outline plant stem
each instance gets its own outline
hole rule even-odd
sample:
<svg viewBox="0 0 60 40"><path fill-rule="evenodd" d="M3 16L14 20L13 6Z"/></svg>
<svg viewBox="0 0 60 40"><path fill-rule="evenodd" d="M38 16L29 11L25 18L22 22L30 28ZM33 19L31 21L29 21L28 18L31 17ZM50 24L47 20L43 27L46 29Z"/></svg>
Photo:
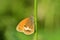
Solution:
<svg viewBox="0 0 60 40"><path fill-rule="evenodd" d="M36 32L35 36L36 34L36 40L38 39L38 35L37 26L37 0L34 0L34 18L35 24Z"/></svg>

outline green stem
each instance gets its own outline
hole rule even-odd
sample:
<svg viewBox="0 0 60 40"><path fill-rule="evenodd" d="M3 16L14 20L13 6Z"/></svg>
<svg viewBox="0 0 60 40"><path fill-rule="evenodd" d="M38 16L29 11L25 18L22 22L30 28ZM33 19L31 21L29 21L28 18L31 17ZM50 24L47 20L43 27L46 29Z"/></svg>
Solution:
<svg viewBox="0 0 60 40"><path fill-rule="evenodd" d="M34 0L34 18L35 24L36 32L35 36L36 34L36 40L38 39L38 35L37 26L37 0Z"/></svg>

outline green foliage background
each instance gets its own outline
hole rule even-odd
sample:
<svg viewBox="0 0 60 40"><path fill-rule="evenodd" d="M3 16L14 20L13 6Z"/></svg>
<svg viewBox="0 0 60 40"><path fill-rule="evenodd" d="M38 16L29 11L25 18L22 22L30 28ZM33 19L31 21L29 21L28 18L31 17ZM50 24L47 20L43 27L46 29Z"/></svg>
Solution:
<svg viewBox="0 0 60 40"><path fill-rule="evenodd" d="M19 22L25 18L30 16L33 15L33 0L0 0L0 40L33 40L34 34L30 35L29 36L19 32L17 32L16 27Z"/></svg>
<svg viewBox="0 0 60 40"><path fill-rule="evenodd" d="M42 12L44 16L42 20L40 18L38 21L38 34L39 40L41 39L44 40L60 40L60 0L39 0L40 10L42 10L41 14ZM39 15L38 17L40 17ZM40 22L39 23L39 21L40 21ZM41 37L41 38L40 39L40 37Z"/></svg>

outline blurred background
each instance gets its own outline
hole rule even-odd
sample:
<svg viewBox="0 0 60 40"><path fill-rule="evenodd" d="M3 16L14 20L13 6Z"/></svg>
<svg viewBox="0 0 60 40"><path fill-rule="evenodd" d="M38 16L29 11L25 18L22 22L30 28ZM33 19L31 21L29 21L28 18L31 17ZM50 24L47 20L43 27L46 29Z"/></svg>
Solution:
<svg viewBox="0 0 60 40"><path fill-rule="evenodd" d="M0 40L33 40L34 34L28 36L23 33L17 32L16 27L19 22L23 19L32 15L33 15L33 9L34 5L33 7L34 1L32 0L0 0Z"/></svg>
<svg viewBox="0 0 60 40"><path fill-rule="evenodd" d="M38 40L60 40L60 0L38 0Z"/></svg>

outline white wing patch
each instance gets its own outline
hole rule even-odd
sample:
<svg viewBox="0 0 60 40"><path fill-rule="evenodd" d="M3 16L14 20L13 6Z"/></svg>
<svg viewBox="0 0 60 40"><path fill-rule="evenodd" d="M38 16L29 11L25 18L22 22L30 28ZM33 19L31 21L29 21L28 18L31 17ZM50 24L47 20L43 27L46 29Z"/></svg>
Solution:
<svg viewBox="0 0 60 40"><path fill-rule="evenodd" d="M32 30L28 27L24 27L25 30Z"/></svg>

